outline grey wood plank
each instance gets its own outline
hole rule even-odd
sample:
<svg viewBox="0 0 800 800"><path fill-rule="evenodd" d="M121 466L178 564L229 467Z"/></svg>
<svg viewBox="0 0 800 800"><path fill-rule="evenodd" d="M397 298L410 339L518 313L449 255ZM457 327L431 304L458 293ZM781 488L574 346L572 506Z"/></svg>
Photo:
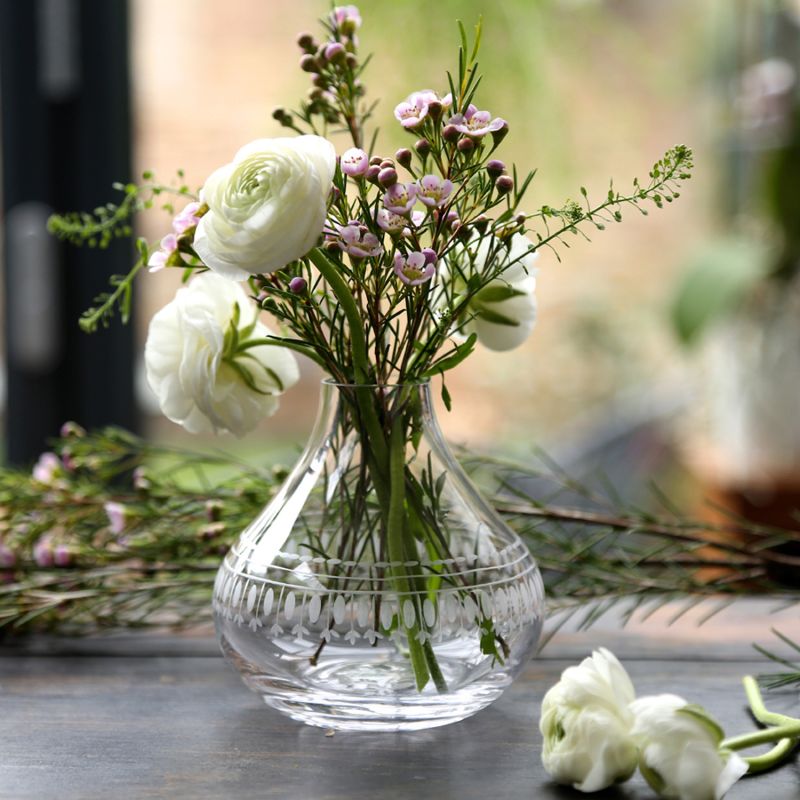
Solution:
<svg viewBox="0 0 800 800"><path fill-rule="evenodd" d="M542 769L537 721L542 694L573 660L545 659L531 662L524 676L497 703L470 719L456 725L414 734L334 734L298 724L265 707L257 696L245 690L237 675L218 658L192 656L130 657L75 656L54 658L20 654L0 658L0 797L4 800L92 800L102 798L279 798L283 800L438 799L575 800L586 795L551 785ZM762 669L761 661L627 660L639 694L675 691L707 706L731 733L751 728L738 680L744 672ZM800 774L796 763L773 774L738 783L728 800L796 800L800 794ZM639 778L622 788L597 795L599 800L642 800L653 796ZM795 691L774 696L770 703L777 709L800 716L800 702Z"/></svg>

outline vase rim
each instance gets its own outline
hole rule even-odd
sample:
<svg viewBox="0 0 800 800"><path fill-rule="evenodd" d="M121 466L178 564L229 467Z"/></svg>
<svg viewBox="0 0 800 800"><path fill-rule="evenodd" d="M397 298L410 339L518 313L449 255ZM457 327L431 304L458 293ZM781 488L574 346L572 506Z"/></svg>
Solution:
<svg viewBox="0 0 800 800"><path fill-rule="evenodd" d="M335 388L346 388L353 389L357 388L376 389L392 389L412 387L426 387L430 385L430 378L428 378L400 383L369 383L365 384L353 383L345 383L337 381L332 378L325 378L321 380L321 384Z"/></svg>

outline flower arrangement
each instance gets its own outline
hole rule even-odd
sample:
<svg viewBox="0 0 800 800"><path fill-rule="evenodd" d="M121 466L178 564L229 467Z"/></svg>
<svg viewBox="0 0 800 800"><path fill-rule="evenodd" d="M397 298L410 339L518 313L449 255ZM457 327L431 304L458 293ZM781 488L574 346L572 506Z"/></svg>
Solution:
<svg viewBox="0 0 800 800"><path fill-rule="evenodd" d="M321 368L339 397L328 424L271 505L230 553L214 594L217 614L240 627L223 634L223 648L236 651L230 641L266 626L285 650L319 641L306 660L314 670L326 646L392 643L392 657L410 665L417 691L451 692L460 671L445 669L433 643L451 634L471 639L459 645L475 659L475 673L507 663L516 670L535 644L541 624L541 579L529 554L516 558L511 575L500 578L501 557L518 547L510 531L487 545L479 538L503 526L474 494L446 449L431 417L427 383L439 377L445 406L452 405L444 377L481 345L500 352L518 347L535 327L538 254L565 239L622 219L622 208L671 202L690 173L693 155L685 145L671 149L625 194L611 186L601 201L593 204L584 188L578 201L526 211L526 197L535 173L521 174L498 157L510 123L478 106L480 23L471 43L462 25L458 67L437 90L416 90L394 108L395 123L410 135L409 144L389 157L378 152L362 77L367 63L359 51L360 14L354 6L340 6L322 20L324 39L300 35L301 65L313 84L297 111L275 110L274 120L296 135L252 141L208 177L199 193L158 184L146 173L143 184L123 186L124 201L87 215L53 216L50 230L71 242L103 245L130 230L130 217L170 191L187 203L173 218L172 229L155 248L140 239L138 262L80 321L91 332L117 312L129 316L132 281L144 270L182 269L186 284L152 320L145 349L147 377L165 416L189 430L248 434L299 377L294 355L303 355ZM292 565L323 564L319 593L305 608L309 584ZM479 573L499 592L500 606L476 586ZM440 590L452 601L452 619L439 604ZM338 149L327 136L345 134L347 146ZM273 561L242 562L268 551ZM260 322L260 311L271 315L275 330ZM268 585L271 570L279 571L284 581ZM523 634L515 626L523 617L528 627ZM306 503L317 503L303 514L296 510ZM274 549L294 537L288 551Z"/></svg>

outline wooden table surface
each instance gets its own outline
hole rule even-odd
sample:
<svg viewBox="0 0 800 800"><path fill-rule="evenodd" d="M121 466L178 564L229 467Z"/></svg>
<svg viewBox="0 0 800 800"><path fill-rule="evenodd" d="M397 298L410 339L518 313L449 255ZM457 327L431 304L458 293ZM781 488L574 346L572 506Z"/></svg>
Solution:
<svg viewBox="0 0 800 800"><path fill-rule="evenodd" d="M752 640L775 644L768 631L771 624L800 639L797 609L770 617L768 603L747 601L733 606L699 629L693 624L705 611L698 609L667 628L668 611L620 631L610 619L586 633L561 632L499 701L472 718L451 726L410 734L335 734L296 723L267 708L223 661L209 636L131 636L73 641L44 638L0 645L0 798L11 800L163 798L279 798L283 800L444 799L578 799L586 795L550 783L542 768L537 723L541 698L563 670L599 645L610 646L626 664L639 694L675 692L709 708L730 735L752 729L740 683L741 675L772 670L751 647ZM731 800L795 800L800 797L800 764L797 760L773 773L740 781L727 796ZM623 787L597 794L598 800L641 800L655 796L638 776ZM800 717L798 688L768 695L768 706Z"/></svg>

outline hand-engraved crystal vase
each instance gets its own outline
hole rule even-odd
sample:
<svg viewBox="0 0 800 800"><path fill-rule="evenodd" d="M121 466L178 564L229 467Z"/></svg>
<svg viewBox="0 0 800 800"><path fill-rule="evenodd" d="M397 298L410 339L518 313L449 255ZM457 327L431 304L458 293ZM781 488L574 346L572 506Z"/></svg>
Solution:
<svg viewBox="0 0 800 800"><path fill-rule="evenodd" d="M224 654L268 705L305 723L343 730L416 730L456 722L487 706L508 687L536 648L543 620L543 587L536 563L518 536L510 530L475 489L445 444L433 412L428 385L354 386L324 382L317 422L303 456L275 497L232 547L217 574L213 598L218 635Z"/></svg>

